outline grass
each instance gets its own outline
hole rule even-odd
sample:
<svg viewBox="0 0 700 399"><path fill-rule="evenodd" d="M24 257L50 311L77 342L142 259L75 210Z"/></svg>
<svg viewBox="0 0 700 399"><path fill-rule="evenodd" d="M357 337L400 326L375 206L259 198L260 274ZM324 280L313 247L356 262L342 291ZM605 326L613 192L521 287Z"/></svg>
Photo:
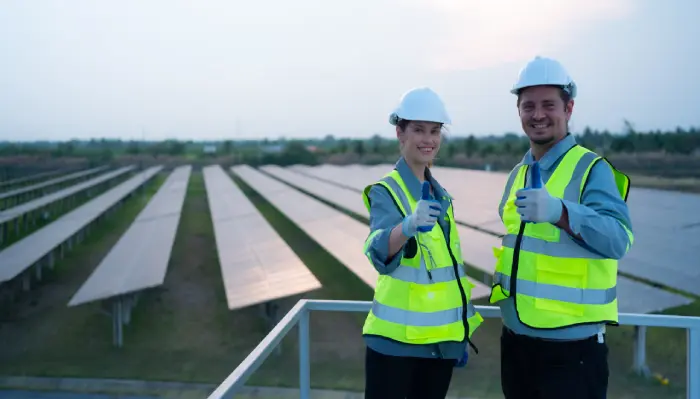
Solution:
<svg viewBox="0 0 700 399"><path fill-rule="evenodd" d="M266 334L266 326L257 306L231 311L227 307L202 175L195 170L190 180L176 240L164 285L143 295L134 310L131 324L125 327L125 346L120 349L112 347L110 318L102 313L98 304L67 309L68 300L130 223L162 180L162 176L148 188L146 197L134 197L114 215L97 228L89 238L60 263L48 281L14 306L16 312L10 321L0 324L0 374L13 375L120 378L211 383L218 384L244 359ZM633 329L629 327L609 328L611 380L609 396L617 398L684 398L686 354L685 331L656 328L648 330L647 355L651 370L671 379L666 387L653 380L644 380L631 374ZM364 314L316 312L311 315L311 340L312 384L314 388L361 390L364 383L364 346L360 335ZM321 290L281 301L281 312L285 312L301 298L370 300L373 293L365 284L241 180L232 177L268 221L323 284ZM501 397L499 381L499 337L501 325L500 320L488 320L473 336L481 354L471 356L469 366L455 371L451 394L482 398ZM298 386L297 334L294 328L283 342L281 355L271 355L251 378L248 384L288 387ZM700 302L668 310L669 314L700 315Z"/></svg>

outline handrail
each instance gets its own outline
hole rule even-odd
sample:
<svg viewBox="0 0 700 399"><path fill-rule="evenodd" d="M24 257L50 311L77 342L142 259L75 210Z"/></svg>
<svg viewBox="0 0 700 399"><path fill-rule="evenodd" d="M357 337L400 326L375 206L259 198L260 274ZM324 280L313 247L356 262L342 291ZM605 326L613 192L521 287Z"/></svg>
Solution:
<svg viewBox="0 0 700 399"><path fill-rule="evenodd" d="M280 321L222 383L209 395L207 399L218 399L231 398L235 393L239 392L249 378L262 364L292 328L298 323L299 327L299 375L300 398L305 399L310 399L309 321L309 311L318 311L370 312L371 302L363 301L309 300L300 300ZM682 328L687 329L687 377L686 386L688 399L700 399L700 317L623 313L619 313L619 324L646 327L659 327ZM500 308L492 306L475 306L484 318L500 318Z"/></svg>

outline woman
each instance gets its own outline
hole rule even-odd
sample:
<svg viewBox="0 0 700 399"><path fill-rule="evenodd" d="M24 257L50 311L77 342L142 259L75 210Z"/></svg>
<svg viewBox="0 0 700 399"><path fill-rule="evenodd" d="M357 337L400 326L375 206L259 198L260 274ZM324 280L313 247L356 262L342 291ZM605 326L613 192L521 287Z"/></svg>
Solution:
<svg viewBox="0 0 700 399"><path fill-rule="evenodd" d="M364 324L363 333L366 345L366 385L365 398L398 399L444 399L448 390L453 369L460 359L466 361L466 343L472 344L469 338L483 320L470 303L471 286L466 277L450 197L432 176L429 169L440 147L442 126L451 122L441 99L430 88L416 88L404 94L398 107L388 118L395 127L402 154L395 168L382 179L364 190L363 198L370 214L370 234L365 243L365 254L379 273L372 308Z"/></svg>

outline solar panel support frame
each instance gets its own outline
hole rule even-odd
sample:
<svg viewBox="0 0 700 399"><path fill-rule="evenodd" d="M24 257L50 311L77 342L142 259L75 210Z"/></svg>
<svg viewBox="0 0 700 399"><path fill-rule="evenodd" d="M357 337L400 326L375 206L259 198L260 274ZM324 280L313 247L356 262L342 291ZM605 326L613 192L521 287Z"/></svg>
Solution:
<svg viewBox="0 0 700 399"><path fill-rule="evenodd" d="M113 345L119 348L123 347L124 343L124 326L130 324L131 320L131 314L138 301L139 292L135 292L135 293L120 295L107 299L103 302L108 310L104 312L112 318Z"/></svg>

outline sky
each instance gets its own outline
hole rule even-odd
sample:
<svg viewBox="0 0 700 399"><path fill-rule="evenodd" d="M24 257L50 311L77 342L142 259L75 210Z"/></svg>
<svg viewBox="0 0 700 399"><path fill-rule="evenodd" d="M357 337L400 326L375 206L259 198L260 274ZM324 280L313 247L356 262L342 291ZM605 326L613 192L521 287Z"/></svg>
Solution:
<svg viewBox="0 0 700 399"><path fill-rule="evenodd" d="M169 138L194 140L317 137L332 134L338 137L396 137L387 117L406 90L429 85L442 97L454 123L448 128L452 135L522 133L513 94L508 93L522 67L536 55L555 58L564 65L579 87L571 124L573 132L586 127L621 131L626 118L639 130L700 126L700 107L696 98L700 88L700 0L295 0L111 0L0 0L0 140L54 140L110 138L160 140Z"/></svg>

